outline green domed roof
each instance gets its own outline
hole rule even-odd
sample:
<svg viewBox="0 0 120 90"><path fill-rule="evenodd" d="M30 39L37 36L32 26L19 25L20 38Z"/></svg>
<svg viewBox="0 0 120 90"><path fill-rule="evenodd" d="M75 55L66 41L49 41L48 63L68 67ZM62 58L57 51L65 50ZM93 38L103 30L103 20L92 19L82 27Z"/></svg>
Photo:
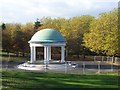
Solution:
<svg viewBox="0 0 120 90"><path fill-rule="evenodd" d="M65 40L63 36L57 31L52 29L43 29L39 31L34 34L29 42L31 43L32 42L44 42L42 43L46 42L50 43L55 42L65 42Z"/></svg>

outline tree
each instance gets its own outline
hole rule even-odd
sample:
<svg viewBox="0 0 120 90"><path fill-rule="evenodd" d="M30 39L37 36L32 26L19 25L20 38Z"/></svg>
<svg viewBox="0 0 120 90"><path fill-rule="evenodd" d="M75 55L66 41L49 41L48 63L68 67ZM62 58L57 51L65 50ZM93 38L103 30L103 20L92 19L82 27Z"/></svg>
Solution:
<svg viewBox="0 0 120 90"><path fill-rule="evenodd" d="M34 29L37 29L42 25L40 21L38 20L40 19L37 19L34 25Z"/></svg>
<svg viewBox="0 0 120 90"><path fill-rule="evenodd" d="M23 34L24 41L24 45L25 47L24 52L29 53L29 46L28 42L35 33L36 31L35 32L33 23L27 22L29 23L25 23L27 24L21 26L21 30L24 35Z"/></svg>
<svg viewBox="0 0 120 90"><path fill-rule="evenodd" d="M8 52L9 52L13 50L12 47L12 39L13 33L16 29L16 28L15 24L13 24L9 23L9 25L7 22L6 26L6 30L2 30L2 49Z"/></svg>
<svg viewBox="0 0 120 90"><path fill-rule="evenodd" d="M73 40L69 42L69 45L72 46L71 48L74 53L77 54L78 58L80 54L83 54L84 50L85 47L82 46L83 42L83 37L84 33L88 32L89 30L89 26L92 20L94 20L94 17L88 15L84 15L84 16L75 17L71 18L69 23L70 23L69 27L71 28L71 40Z"/></svg>
<svg viewBox="0 0 120 90"><path fill-rule="evenodd" d="M15 50L18 54L18 52L23 52L23 57L24 55L24 54L26 47L26 41L24 36L25 36L21 29L21 26L17 25L16 31L14 31L14 35L12 41L13 39L12 47L13 45L14 52Z"/></svg>
<svg viewBox="0 0 120 90"><path fill-rule="evenodd" d="M85 34L83 40L84 38L84 46L85 46L91 50L91 51L96 52L99 54L114 55L118 55L119 51L119 47L118 43L120 43L119 40L119 36L120 34L117 32L119 32L118 27L118 13L116 9L107 13L103 13L99 15L99 17L92 22L90 26L90 32L89 32Z"/></svg>
<svg viewBox="0 0 120 90"><path fill-rule="evenodd" d="M34 29L34 25L31 23L30 22L26 23L26 24L21 26L21 29L25 36L24 36L27 42L28 41L29 41L34 33L36 32Z"/></svg>
<svg viewBox="0 0 120 90"><path fill-rule="evenodd" d="M4 23L3 22L1 26L2 30L5 30L6 28L6 24Z"/></svg>

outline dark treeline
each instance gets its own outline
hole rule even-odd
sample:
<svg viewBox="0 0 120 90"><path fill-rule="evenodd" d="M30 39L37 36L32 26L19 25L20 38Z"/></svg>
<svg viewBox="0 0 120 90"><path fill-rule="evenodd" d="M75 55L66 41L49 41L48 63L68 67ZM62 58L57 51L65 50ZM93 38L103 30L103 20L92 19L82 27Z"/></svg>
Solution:
<svg viewBox="0 0 120 90"><path fill-rule="evenodd" d="M111 11L106 13L102 13L96 18L92 16L88 15L78 16L67 19L63 18L53 18L55 19L49 18L43 18L36 21L35 23L29 22L25 24L24 25L20 24L7 23L1 26L3 30L2 31L2 47L4 51L11 52L22 52L24 57L24 53L29 53L29 46L28 42L31 38L34 33L42 29L47 28L52 28L59 31L65 38L67 42L66 49L66 53L67 51L68 55L77 55L79 58L79 55L84 55L99 54L104 55L119 56L120 54L119 44L120 42L120 33L118 29L119 24L118 23L118 11L119 10L115 9Z"/></svg>

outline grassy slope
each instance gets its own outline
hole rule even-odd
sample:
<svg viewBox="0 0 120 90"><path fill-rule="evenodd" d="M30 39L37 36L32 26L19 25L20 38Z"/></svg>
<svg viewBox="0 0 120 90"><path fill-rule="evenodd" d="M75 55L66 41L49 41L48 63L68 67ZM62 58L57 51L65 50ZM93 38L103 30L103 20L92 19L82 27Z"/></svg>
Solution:
<svg viewBox="0 0 120 90"><path fill-rule="evenodd" d="M46 89L47 88L78 88L118 88L118 75L117 73L113 74L108 74L110 75L105 74L95 75L87 75L73 74L69 74L53 73L41 73L25 72L8 71L2 71L3 88L5 90L6 87L6 90L19 90L17 89L22 90L20 89L29 90L41 90L40 88Z"/></svg>

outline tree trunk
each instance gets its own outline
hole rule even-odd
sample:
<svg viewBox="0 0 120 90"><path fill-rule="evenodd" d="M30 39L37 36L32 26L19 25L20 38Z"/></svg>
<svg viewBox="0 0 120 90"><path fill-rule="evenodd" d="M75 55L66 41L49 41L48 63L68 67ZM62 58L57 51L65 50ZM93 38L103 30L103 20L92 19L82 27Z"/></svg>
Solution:
<svg viewBox="0 0 120 90"><path fill-rule="evenodd" d="M25 55L24 51L22 54L23 58Z"/></svg>
<svg viewBox="0 0 120 90"><path fill-rule="evenodd" d="M20 56L19 55L19 52L16 52L16 57Z"/></svg>

